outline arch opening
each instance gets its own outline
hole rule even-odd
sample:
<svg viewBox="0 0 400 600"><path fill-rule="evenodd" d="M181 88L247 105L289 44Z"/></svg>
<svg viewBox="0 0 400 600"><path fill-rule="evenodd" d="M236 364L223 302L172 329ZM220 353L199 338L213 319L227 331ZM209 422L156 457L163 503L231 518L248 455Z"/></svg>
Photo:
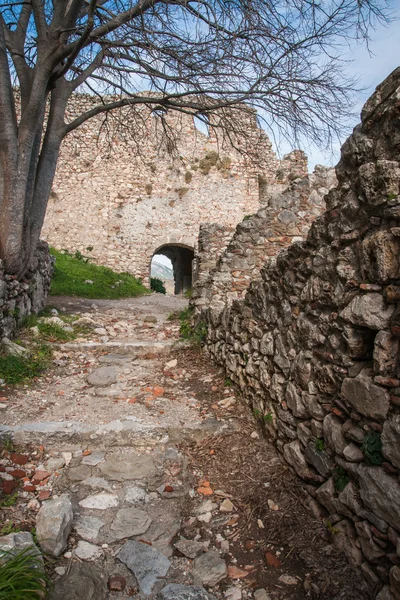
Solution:
<svg viewBox="0 0 400 600"><path fill-rule="evenodd" d="M150 277L157 277L165 282L167 291L176 295L180 295L192 288L192 266L194 258L194 249L187 246L176 244L167 244L158 248L154 253L151 260L150 273Z"/></svg>

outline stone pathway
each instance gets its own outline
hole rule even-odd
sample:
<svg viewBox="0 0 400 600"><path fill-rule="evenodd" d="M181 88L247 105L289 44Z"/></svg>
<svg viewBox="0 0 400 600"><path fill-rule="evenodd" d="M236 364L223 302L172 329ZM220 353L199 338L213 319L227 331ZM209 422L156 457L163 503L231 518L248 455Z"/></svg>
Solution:
<svg viewBox="0 0 400 600"><path fill-rule="evenodd" d="M167 317L187 304L180 298L154 296L132 300L101 302L52 299L58 310L76 314L76 321L90 330L78 340L57 347L54 368L37 384L14 391L3 390L8 399L1 432L12 434L22 453L14 455L4 452L0 461L0 477L12 487L19 478L24 483L19 494L19 510L26 520L36 519L36 533L53 581L49 600L155 598L162 600L242 600L295 600L303 598L361 599L369 597L361 581L329 543L330 532L300 504L305 501L295 480L263 437L249 409L242 406L222 372L215 370L198 352L179 343L178 323ZM29 532L0 538L0 545L18 546L29 541Z"/></svg>

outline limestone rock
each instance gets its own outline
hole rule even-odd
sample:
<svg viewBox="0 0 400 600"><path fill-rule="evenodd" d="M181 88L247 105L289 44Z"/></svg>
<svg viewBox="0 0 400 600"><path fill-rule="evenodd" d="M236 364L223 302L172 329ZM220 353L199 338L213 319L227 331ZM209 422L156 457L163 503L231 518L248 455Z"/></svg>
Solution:
<svg viewBox="0 0 400 600"><path fill-rule="evenodd" d="M84 600L105 600L108 596L105 574L102 569L89 563L73 562L70 571L56 581L50 592L49 600Z"/></svg>
<svg viewBox="0 0 400 600"><path fill-rule="evenodd" d="M271 600L271 598L264 588L260 588L260 589L255 590L253 595L254 599L255 600Z"/></svg>
<svg viewBox="0 0 400 600"><path fill-rule="evenodd" d="M362 562L362 555L361 551L356 544L356 532L353 524L349 519L345 519L334 525L335 533L333 537L333 544L337 549L345 554L350 564L358 568Z"/></svg>
<svg viewBox="0 0 400 600"><path fill-rule="evenodd" d="M114 494L104 493L100 493L98 494L89 496L79 502L79 505L84 508L102 510L118 506L119 503L118 496Z"/></svg>
<svg viewBox="0 0 400 600"><path fill-rule="evenodd" d="M103 478L97 477L89 477L87 478L82 480L82 485L85 485L89 487L111 491L111 487L109 483Z"/></svg>
<svg viewBox="0 0 400 600"><path fill-rule="evenodd" d="M36 528L36 533L40 546L44 552L53 556L59 556L65 548L72 527L73 517L72 505L68 495L62 495L61 497L44 502L37 515Z"/></svg>
<svg viewBox="0 0 400 600"><path fill-rule="evenodd" d="M101 529L104 525L104 522L100 518L92 516L80 516L77 521L74 527L78 535L88 541L93 542L97 542L98 536Z"/></svg>
<svg viewBox="0 0 400 600"><path fill-rule="evenodd" d="M305 459L302 447L298 440L294 440L294 441L284 445L283 451L284 457L287 462L292 466L298 475L304 479L309 480L318 480L318 476L310 469Z"/></svg>
<svg viewBox="0 0 400 600"><path fill-rule="evenodd" d="M115 368L110 366L111 367L99 367L87 376L87 381L89 385L96 386L107 386L113 384L117 382L117 372Z"/></svg>
<svg viewBox="0 0 400 600"><path fill-rule="evenodd" d="M193 573L194 581L201 581L203 585L213 586L223 579L227 576L227 567L225 561L222 559L217 551L210 550L210 551L196 558L193 567Z"/></svg>
<svg viewBox="0 0 400 600"><path fill-rule="evenodd" d="M400 517L400 485L397 478L388 474L381 467L369 467L361 464L358 471L359 477L360 494L363 501L368 508L379 517L396 529L399 529Z"/></svg>
<svg viewBox="0 0 400 600"><path fill-rule="evenodd" d="M352 462L359 462L363 461L364 457L363 453L359 447L352 443L348 444L343 451L343 455L346 460Z"/></svg>
<svg viewBox="0 0 400 600"><path fill-rule="evenodd" d="M82 460L82 464L92 466L96 466L104 460L105 453L101 451L94 451L88 455L83 457Z"/></svg>
<svg viewBox="0 0 400 600"><path fill-rule="evenodd" d="M152 521L151 517L144 511L133 507L129 508L123 508L118 511L110 527L110 531L113 537L113 539L118 540L137 535L140 535L146 532Z"/></svg>
<svg viewBox="0 0 400 600"><path fill-rule="evenodd" d="M341 394L345 400L359 412L367 417L381 420L385 418L389 408L389 393L383 388L374 384L367 370L363 370L354 378L345 378L341 388Z"/></svg>
<svg viewBox="0 0 400 600"><path fill-rule="evenodd" d="M399 349L399 341L387 331L379 331L375 337L373 357L374 363L374 371L382 375L391 376L395 376L396 374Z"/></svg>
<svg viewBox="0 0 400 600"><path fill-rule="evenodd" d="M20 357L25 358L29 356L29 351L22 346L13 342L6 337L1 340L1 348L7 355L16 357Z"/></svg>
<svg viewBox="0 0 400 600"><path fill-rule="evenodd" d="M384 423L381 437L382 443L382 452L385 457L392 462L392 464L398 468L400 468L400 414L394 414Z"/></svg>
<svg viewBox="0 0 400 600"><path fill-rule="evenodd" d="M102 548L98 546L85 541L79 540L77 547L74 551L74 555L78 557L79 559L84 560L95 560L101 557L103 553Z"/></svg>
<svg viewBox="0 0 400 600"><path fill-rule="evenodd" d="M305 457L306 461L310 463L323 477L327 477L330 473L334 467L334 463L325 451L317 449L314 443L311 442L306 448L305 453Z"/></svg>
<svg viewBox="0 0 400 600"><path fill-rule="evenodd" d="M138 486L129 486L125 491L125 501L129 504L143 503L147 501L148 496L145 489Z"/></svg>
<svg viewBox="0 0 400 600"><path fill-rule="evenodd" d="M332 414L328 414L325 418L323 424L324 437L327 444L338 454L343 455L344 450L348 444L342 432L342 423L339 418Z"/></svg>
<svg viewBox="0 0 400 600"><path fill-rule="evenodd" d="M157 598L159 600L216 600L214 596L208 593L204 588L171 583L164 587L158 595Z"/></svg>
<svg viewBox="0 0 400 600"><path fill-rule="evenodd" d="M386 305L381 294L377 293L368 293L370 294L359 295L353 298L350 304L339 314L343 319L355 325L366 327L376 330L386 329L389 325L391 316L394 310L394 306Z"/></svg>
<svg viewBox="0 0 400 600"><path fill-rule="evenodd" d="M122 547L119 551L116 556L119 561L125 564L134 575L137 580L142 594L147 595L151 594L154 590L156 585L167 573L171 564L168 558L163 554L154 548L143 543L129 540Z"/></svg>
<svg viewBox="0 0 400 600"><path fill-rule="evenodd" d="M132 454L115 454L109 457L108 457L106 461L99 466L100 470L105 477L112 481L120 481L142 479L154 475L157 471L152 457L148 455L139 456Z"/></svg>
<svg viewBox="0 0 400 600"><path fill-rule="evenodd" d="M195 558L203 553L203 543L192 540L189 540L185 538L182 538L176 542L174 546L178 551L186 557L191 559Z"/></svg>
<svg viewBox="0 0 400 600"><path fill-rule="evenodd" d="M18 533L13 533L0 537L0 552L10 552L12 553L17 552L31 548L32 550L32 554L38 557L41 557L40 551L35 544L32 534L28 532L16 532Z"/></svg>

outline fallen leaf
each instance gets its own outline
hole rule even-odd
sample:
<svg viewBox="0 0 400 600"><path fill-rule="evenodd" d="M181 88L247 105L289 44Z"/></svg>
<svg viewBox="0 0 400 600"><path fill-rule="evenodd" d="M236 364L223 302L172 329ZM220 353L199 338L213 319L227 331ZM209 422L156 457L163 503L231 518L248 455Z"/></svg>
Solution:
<svg viewBox="0 0 400 600"><path fill-rule="evenodd" d="M233 565L229 565L228 568L228 576L232 578L233 579L241 579L247 577L249 574L249 572L239 568Z"/></svg>
<svg viewBox="0 0 400 600"><path fill-rule="evenodd" d="M213 490L209 487L199 487L198 489L197 487L197 492L203 495L211 495L213 494Z"/></svg>
<svg viewBox="0 0 400 600"><path fill-rule="evenodd" d="M279 568L281 565L281 561L271 552L266 552L265 555L266 561L269 566L273 566L275 568Z"/></svg>

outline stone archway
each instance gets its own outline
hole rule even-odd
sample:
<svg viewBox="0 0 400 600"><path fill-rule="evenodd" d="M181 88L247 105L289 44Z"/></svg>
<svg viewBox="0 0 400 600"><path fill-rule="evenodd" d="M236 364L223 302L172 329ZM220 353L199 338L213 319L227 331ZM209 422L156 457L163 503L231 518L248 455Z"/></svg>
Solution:
<svg viewBox="0 0 400 600"><path fill-rule="evenodd" d="M156 255L162 254L171 260L174 276L174 292L176 295L183 294L192 287L192 265L194 258L194 248L183 244L175 243L167 243L157 248L153 253L152 258Z"/></svg>

